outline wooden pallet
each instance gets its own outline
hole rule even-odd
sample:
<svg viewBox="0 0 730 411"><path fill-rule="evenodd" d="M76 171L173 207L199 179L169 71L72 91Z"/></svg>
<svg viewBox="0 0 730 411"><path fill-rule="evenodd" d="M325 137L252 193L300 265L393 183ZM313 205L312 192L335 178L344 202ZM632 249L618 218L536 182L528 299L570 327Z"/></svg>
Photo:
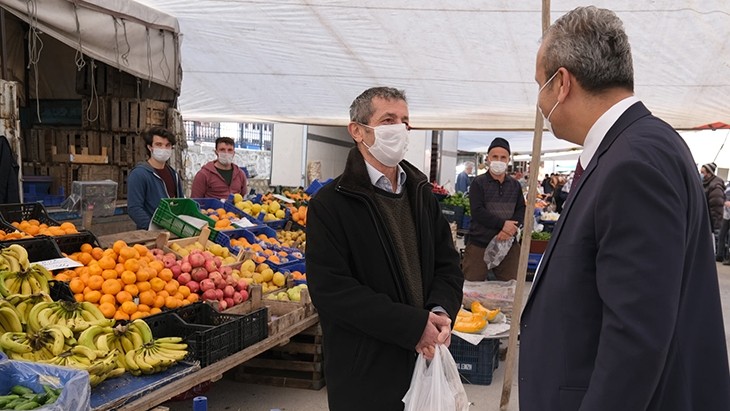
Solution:
<svg viewBox="0 0 730 411"><path fill-rule="evenodd" d="M282 387L319 390L326 384L323 367L322 333L321 328L318 324L291 338L288 343L275 347L244 363L237 368L233 376L236 381Z"/></svg>

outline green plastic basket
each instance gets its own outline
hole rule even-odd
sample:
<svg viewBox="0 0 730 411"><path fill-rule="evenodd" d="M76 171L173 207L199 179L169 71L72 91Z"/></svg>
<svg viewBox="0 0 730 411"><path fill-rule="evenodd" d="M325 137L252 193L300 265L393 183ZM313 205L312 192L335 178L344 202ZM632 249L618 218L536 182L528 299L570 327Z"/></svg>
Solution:
<svg viewBox="0 0 730 411"><path fill-rule="evenodd" d="M214 241L220 233L214 229L216 222L201 212L198 204L194 200L182 198L166 199L161 199L156 211L152 219L153 223L161 227L166 229L180 238L186 238L199 236L201 229L178 217L181 215L187 215L207 222L211 230L209 237L210 241Z"/></svg>

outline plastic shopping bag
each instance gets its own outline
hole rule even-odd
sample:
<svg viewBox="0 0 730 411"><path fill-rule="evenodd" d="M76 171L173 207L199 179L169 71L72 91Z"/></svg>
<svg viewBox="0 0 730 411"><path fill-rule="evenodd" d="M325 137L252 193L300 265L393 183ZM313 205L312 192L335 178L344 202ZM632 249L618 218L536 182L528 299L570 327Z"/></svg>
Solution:
<svg viewBox="0 0 730 411"><path fill-rule="evenodd" d="M404 411L468 411L469 403L454 360L448 349L442 345L437 345L433 360L428 361L421 353L417 360L410 387L402 400L405 405Z"/></svg>
<svg viewBox="0 0 730 411"><path fill-rule="evenodd" d="M514 237L512 237L507 240L498 240L496 236L495 236L486 247L484 255L484 260L487 265L488 270L498 266L507 255L514 241Z"/></svg>

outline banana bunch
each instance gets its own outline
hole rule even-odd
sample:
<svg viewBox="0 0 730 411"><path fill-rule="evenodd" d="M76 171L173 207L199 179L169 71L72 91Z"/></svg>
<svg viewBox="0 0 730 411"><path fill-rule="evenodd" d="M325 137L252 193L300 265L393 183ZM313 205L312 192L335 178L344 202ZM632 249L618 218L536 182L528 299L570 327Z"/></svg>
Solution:
<svg viewBox="0 0 730 411"><path fill-rule="evenodd" d="M29 315L30 312L35 305L41 302L51 302L53 301L49 294L44 292L29 295L13 294L6 297L5 300L15 308L20 317L20 321L23 325L27 324Z"/></svg>
<svg viewBox="0 0 730 411"><path fill-rule="evenodd" d="M151 342L153 339L152 331L147 323L141 319L137 319L125 325L118 325L113 328L113 332L106 337L106 345L111 349L115 349L119 351L121 355L118 359L118 365L131 371L126 364L126 354L129 352L141 347L145 344Z"/></svg>
<svg viewBox="0 0 730 411"><path fill-rule="evenodd" d="M165 337L156 339L126 353L125 357L125 361L127 369L132 375L151 374L157 373L165 370L183 359L187 356L187 344L181 343L183 338L177 337Z"/></svg>
<svg viewBox="0 0 730 411"><path fill-rule="evenodd" d="M52 274L44 267L38 264L33 264L26 268L16 271L11 269L0 271L0 293L4 297L14 294L19 294L28 295L43 292L48 294L50 291L48 280L52 279ZM10 248L5 248L0 254L5 252ZM23 247L18 246L20 249L25 250ZM5 259L7 262L8 258L6 255Z"/></svg>
<svg viewBox="0 0 730 411"><path fill-rule="evenodd" d="M27 334L23 332L7 332L0 335L0 349L12 359L22 359L33 360L33 347L31 346L31 342Z"/></svg>
<svg viewBox="0 0 730 411"><path fill-rule="evenodd" d="M43 328L33 333L27 333L9 332L5 333L0 336L0 348L12 359L21 359L33 361L40 361L50 359L68 349L76 343L72 331L67 327L56 325L52 325Z"/></svg>
<svg viewBox="0 0 730 411"><path fill-rule="evenodd" d="M16 307L7 301L3 300L0 300L0 333L13 332L22 332L23 330L21 314L17 311Z"/></svg>
<svg viewBox="0 0 730 411"><path fill-rule="evenodd" d="M44 301L34 305L27 316L27 327L29 331L36 331L45 326L55 324L65 326L69 328L74 332L81 332L93 325L111 326L115 323L113 319L106 319L99 309L93 304L89 302L72 302L64 301L50 302Z"/></svg>
<svg viewBox="0 0 730 411"><path fill-rule="evenodd" d="M0 271L9 271L13 272L26 271L29 269L30 263L28 258L28 254L25 248L17 244L12 244L7 247L0 250Z"/></svg>
<svg viewBox="0 0 730 411"><path fill-rule="evenodd" d="M118 351L114 350L107 352L98 351L79 344L69 349L50 359L41 361L40 362L86 370L90 376L90 386L95 386L107 379L119 376L125 372L124 368L117 367L117 357L120 355Z"/></svg>

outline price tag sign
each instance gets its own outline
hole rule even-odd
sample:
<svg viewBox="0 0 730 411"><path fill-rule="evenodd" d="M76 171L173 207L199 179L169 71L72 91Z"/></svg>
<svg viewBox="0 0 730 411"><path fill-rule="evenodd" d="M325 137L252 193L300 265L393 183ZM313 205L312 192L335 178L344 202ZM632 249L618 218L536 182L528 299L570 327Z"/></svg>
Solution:
<svg viewBox="0 0 730 411"><path fill-rule="evenodd" d="M279 194L273 194L273 198L274 197L284 202L288 203L293 204L295 201Z"/></svg>
<svg viewBox="0 0 730 411"><path fill-rule="evenodd" d="M50 271L83 266L83 264L69 258L64 257L48 260L35 262L32 264L38 264L44 267Z"/></svg>

